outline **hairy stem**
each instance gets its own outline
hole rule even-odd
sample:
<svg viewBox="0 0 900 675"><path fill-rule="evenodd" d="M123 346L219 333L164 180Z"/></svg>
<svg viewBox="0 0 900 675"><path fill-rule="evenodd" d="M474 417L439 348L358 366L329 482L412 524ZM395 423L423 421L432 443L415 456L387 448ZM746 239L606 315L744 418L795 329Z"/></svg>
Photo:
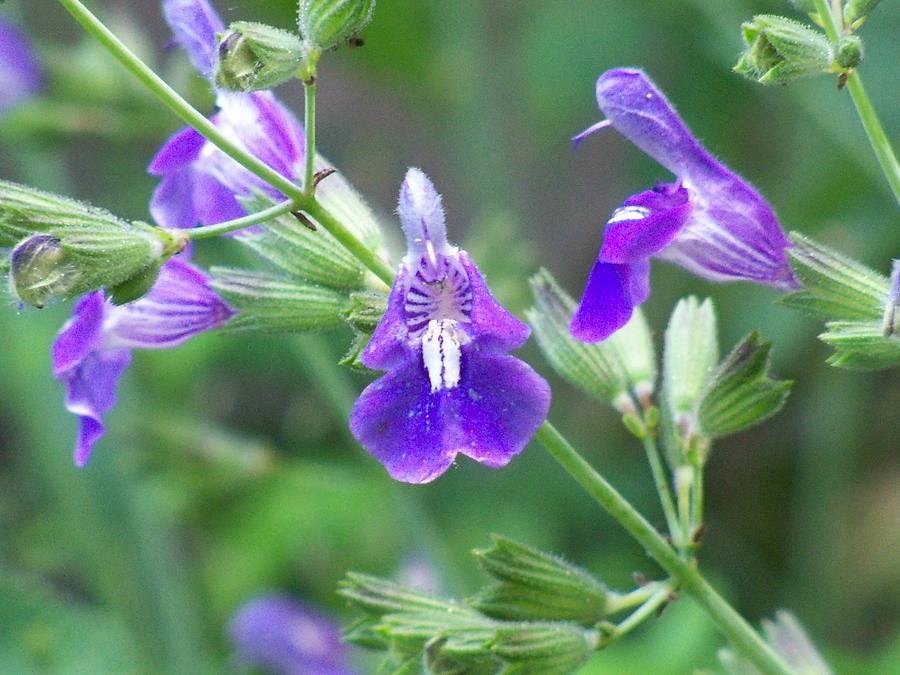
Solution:
<svg viewBox="0 0 900 675"><path fill-rule="evenodd" d="M153 94L185 122L246 169L283 193L287 197L296 201L298 209L308 213L377 276L388 285L393 281L393 270L380 258L370 250L342 223L332 216L314 197L310 197L298 186L222 134L209 120L192 106L144 63L93 14L78 0L58 0L61 5L130 72Z"/></svg>
<svg viewBox="0 0 900 675"><path fill-rule="evenodd" d="M290 212L296 209L298 204L293 200L289 200L260 211L232 220L205 226L182 230L178 231L192 241L216 237L262 223Z"/></svg>
<svg viewBox="0 0 900 675"><path fill-rule="evenodd" d="M727 638L765 673L776 675L789 675L793 672L752 627L701 575L694 564L681 557L634 507L598 473L594 470L548 420L539 428L536 437L562 466L613 518L617 520L676 581L683 590L691 595L704 609Z"/></svg>
<svg viewBox="0 0 900 675"><path fill-rule="evenodd" d="M846 85L876 157L896 199L900 203L900 166L893 149L857 72L854 68L848 71ZM829 39L835 46L841 37L841 30L829 4L824 0L815 0L816 9Z"/></svg>

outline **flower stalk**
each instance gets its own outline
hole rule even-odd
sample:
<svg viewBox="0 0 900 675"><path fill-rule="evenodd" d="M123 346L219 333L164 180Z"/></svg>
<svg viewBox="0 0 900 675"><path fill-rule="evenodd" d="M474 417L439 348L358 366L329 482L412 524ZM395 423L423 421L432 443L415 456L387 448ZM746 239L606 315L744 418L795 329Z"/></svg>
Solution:
<svg viewBox="0 0 900 675"><path fill-rule="evenodd" d="M206 226L202 226L178 231L190 240L199 240L213 238L226 234L241 230L254 225L259 224L293 211L298 208L297 200L288 200L263 210L232 220Z"/></svg>
<svg viewBox="0 0 900 675"><path fill-rule="evenodd" d="M900 203L900 165L889 140L856 70L851 68L847 73L846 85L876 157L888 182L896 200ZM842 30L827 0L814 0L817 13L820 17L829 40L836 46L841 38Z"/></svg>

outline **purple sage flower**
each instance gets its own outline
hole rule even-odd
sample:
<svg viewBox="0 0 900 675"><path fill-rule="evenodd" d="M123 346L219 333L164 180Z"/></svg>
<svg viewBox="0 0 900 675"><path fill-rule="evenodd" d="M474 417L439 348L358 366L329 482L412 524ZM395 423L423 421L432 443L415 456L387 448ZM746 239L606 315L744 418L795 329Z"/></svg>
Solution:
<svg viewBox="0 0 900 675"><path fill-rule="evenodd" d="M116 307L98 291L83 296L75 307L73 316L60 332L52 348L54 377L67 385L66 409L80 417L80 430L74 453L75 464L81 468L87 463L94 445L104 433L103 415L115 405L117 382L130 363L133 348L162 349L178 346L193 336L224 324L234 312L209 288L207 276L187 262L171 259L163 265L158 279L149 293L133 303Z"/></svg>
<svg viewBox="0 0 900 675"><path fill-rule="evenodd" d="M27 39L17 28L7 22L0 20L0 116L23 100L37 93L42 85L42 75L38 61Z"/></svg>
<svg viewBox="0 0 900 675"><path fill-rule="evenodd" d="M589 342L605 339L628 322L634 308L644 302L649 294L649 261L652 256L669 260L704 278L715 281L749 280L783 290L798 288L785 251L790 245L769 205L753 187L715 159L691 133L669 102L641 70L615 69L602 74L596 84L597 103L607 119L575 137L576 144L602 127L611 125L677 177L674 183L658 183L651 189L629 197L607 222L601 249L589 275L581 302L570 324L574 337Z"/></svg>
<svg viewBox="0 0 900 675"><path fill-rule="evenodd" d="M418 169L409 169L401 189L398 210L409 250L399 267L385 313L360 357L365 366L389 372L366 388L352 409L350 427L357 440L386 467L393 479L414 483L429 482L444 472L459 452L493 468L503 466L521 451L547 415L550 399L549 385L526 364L507 354L526 342L530 329L495 301L470 256L447 242L442 201L428 177Z"/></svg>
<svg viewBox="0 0 900 675"><path fill-rule="evenodd" d="M285 199L282 194L245 169L192 128L187 127L170 137L151 162L148 172L162 179L152 197L150 210L157 223L164 227L183 228L217 223L245 215L246 211L238 199L263 194L274 200ZM225 135L284 176L295 180L303 174L305 139L302 127L293 115L269 92L241 93L217 92L218 111L211 120ZM208 0L163 0L163 12L173 31L176 41L185 48L194 66L207 79L212 79L218 55L216 33L224 30L223 23Z"/></svg>
<svg viewBox="0 0 900 675"><path fill-rule="evenodd" d="M230 623L230 636L240 660L250 665L262 668L276 675L349 675L353 672L348 665L348 648L341 640L341 630L332 619L306 605L285 596L274 595L256 598L241 607L233 616Z"/></svg>

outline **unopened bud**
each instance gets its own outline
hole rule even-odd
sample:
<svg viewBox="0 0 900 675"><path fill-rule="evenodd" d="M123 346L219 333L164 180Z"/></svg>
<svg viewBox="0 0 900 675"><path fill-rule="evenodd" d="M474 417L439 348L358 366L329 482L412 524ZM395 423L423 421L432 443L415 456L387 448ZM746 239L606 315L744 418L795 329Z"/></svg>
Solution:
<svg viewBox="0 0 900 675"><path fill-rule="evenodd" d="M832 62L832 52L830 44L825 35L804 24L776 15L757 15L752 21L742 24L742 33L746 48L734 68L735 72L765 85L787 83L799 78L816 75L827 72Z"/></svg>
<svg viewBox="0 0 900 675"><path fill-rule="evenodd" d="M254 91L272 88L296 76L302 64L304 56L302 43L298 35L260 23L246 22L234 22L228 31L220 36L218 64L215 75L216 86L233 91Z"/></svg>
<svg viewBox="0 0 900 675"><path fill-rule="evenodd" d="M41 308L50 300L69 295L78 285L82 275L78 267L69 258L63 249L59 240L49 235L35 235L26 239L13 249L10 260L10 282L13 293L22 302Z"/></svg>
<svg viewBox="0 0 900 675"><path fill-rule="evenodd" d="M862 42L858 36L853 35L849 35L841 38L837 44L835 51L835 59L837 63L841 68L848 69L857 67L862 60L863 56L863 47Z"/></svg>
<svg viewBox="0 0 900 675"><path fill-rule="evenodd" d="M375 0L300 0L298 12L298 25L303 38L319 50L331 49L347 42L356 36L371 19L375 6Z"/></svg>

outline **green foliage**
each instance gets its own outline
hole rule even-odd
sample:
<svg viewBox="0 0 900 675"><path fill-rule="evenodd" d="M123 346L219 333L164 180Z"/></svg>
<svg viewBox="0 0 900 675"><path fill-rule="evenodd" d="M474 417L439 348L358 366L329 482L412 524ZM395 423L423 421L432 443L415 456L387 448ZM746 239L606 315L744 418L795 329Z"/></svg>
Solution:
<svg viewBox="0 0 900 675"><path fill-rule="evenodd" d="M742 340L718 367L710 378L699 406L699 419L700 427L705 435L715 438L735 433L757 424L778 412L784 404L793 383L789 381L775 380L768 376L770 343L762 342L755 330Z"/></svg>

